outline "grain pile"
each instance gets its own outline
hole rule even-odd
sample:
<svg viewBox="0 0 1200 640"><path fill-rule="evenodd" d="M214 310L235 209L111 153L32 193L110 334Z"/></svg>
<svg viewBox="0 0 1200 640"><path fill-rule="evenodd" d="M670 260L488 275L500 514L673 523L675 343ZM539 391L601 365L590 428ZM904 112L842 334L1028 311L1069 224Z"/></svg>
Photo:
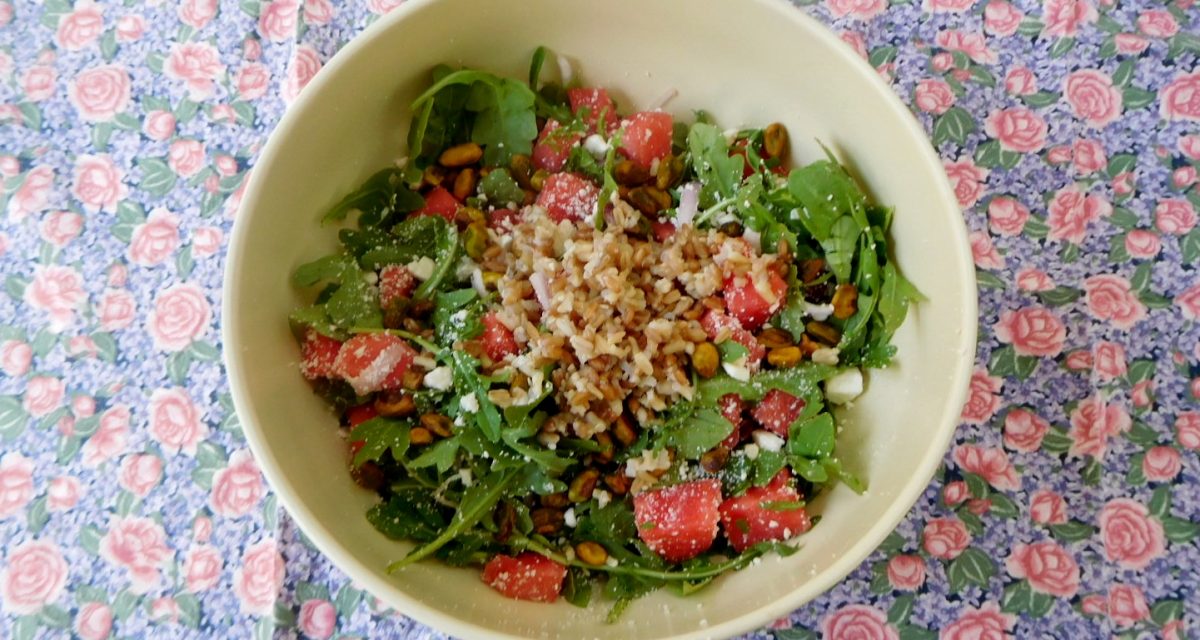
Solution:
<svg viewBox="0 0 1200 640"><path fill-rule="evenodd" d="M500 372L518 374L512 389L492 391L491 399L501 406L527 403L542 394L546 370L550 370L561 414L550 421L550 428L587 438L604 430L627 409L643 425L680 398L691 399L693 391L689 358L696 345L709 339L699 321L707 308L721 309L720 289L727 278L743 278L765 273L777 256L760 256L741 238L731 238L715 230L698 231L685 224L662 244L637 232L638 214L618 200L605 231L597 231L590 223L554 222L537 207L529 207L510 233L496 234L482 266L502 274L497 286L501 300L500 320L512 330L522 352L506 361Z"/></svg>

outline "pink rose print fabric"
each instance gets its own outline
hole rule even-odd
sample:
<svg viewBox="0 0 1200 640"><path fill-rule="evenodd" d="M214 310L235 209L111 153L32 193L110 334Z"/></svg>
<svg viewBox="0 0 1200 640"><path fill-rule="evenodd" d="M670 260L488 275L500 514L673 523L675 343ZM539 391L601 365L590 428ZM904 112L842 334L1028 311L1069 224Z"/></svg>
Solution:
<svg viewBox="0 0 1200 640"><path fill-rule="evenodd" d="M794 0L882 75L928 133L963 213L979 285L979 345L958 432L931 484L903 522L861 566L825 594L746 638L790 640L999 640L1011 638L1195 638L1200 630L1200 3L1195 0ZM220 298L225 249L249 176L270 131L341 46L404 0L189 0L154 2L0 0L0 638L441 638L440 634L390 610L316 551L279 506L243 436L221 364Z"/></svg>

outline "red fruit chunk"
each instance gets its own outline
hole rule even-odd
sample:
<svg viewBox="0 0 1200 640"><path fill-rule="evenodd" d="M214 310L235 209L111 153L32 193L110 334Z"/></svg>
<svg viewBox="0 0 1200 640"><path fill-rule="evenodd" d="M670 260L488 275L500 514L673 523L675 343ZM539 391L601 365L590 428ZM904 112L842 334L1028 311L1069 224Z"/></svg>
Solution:
<svg viewBox="0 0 1200 640"><path fill-rule="evenodd" d="M805 400L778 389L773 389L768 392L751 412L753 418L763 427L784 438L788 437L789 427L800 415L806 404Z"/></svg>
<svg viewBox="0 0 1200 640"><path fill-rule="evenodd" d="M661 112L637 112L624 121L624 132L621 137L620 151L629 159L645 168L650 168L654 160L663 158L670 153L673 127L672 115Z"/></svg>
<svg viewBox="0 0 1200 640"><path fill-rule="evenodd" d="M741 441L741 428L743 424L743 412L745 408L745 402L736 394L726 394L718 399L717 403L721 415L733 424L734 428L728 437L720 445L732 450Z"/></svg>
<svg viewBox="0 0 1200 640"><path fill-rule="evenodd" d="M414 216L435 215L443 217L448 222L453 223L460 203L448 190L440 186L434 188L424 196L425 204L423 208L411 214Z"/></svg>
<svg viewBox="0 0 1200 640"><path fill-rule="evenodd" d="M639 536L654 551L669 562L679 562L695 557L708 549L715 539L718 529L719 514L718 509L722 497L720 482L714 479L705 479L664 488L646 491L634 497L635 520Z"/></svg>
<svg viewBox="0 0 1200 640"><path fill-rule="evenodd" d="M483 569L482 580L496 591L509 598L539 602L554 602L558 597L567 572L566 567L541 555L531 552L524 552L516 556L496 555L490 559Z"/></svg>
<svg viewBox="0 0 1200 640"><path fill-rule="evenodd" d="M406 266L395 264L382 267L379 276L379 291L381 306L385 309L398 299L410 298L417 285L417 280L410 270Z"/></svg>
<svg viewBox="0 0 1200 640"><path fill-rule="evenodd" d="M667 242L674 234L676 230L676 226L672 222L655 220L651 222L651 227L655 238L658 242L663 243Z"/></svg>
<svg viewBox="0 0 1200 640"><path fill-rule="evenodd" d="M744 329L737 319L723 312L709 309L701 318L701 325L710 340L717 340L728 329L728 338L748 349L747 364L751 372L756 371L762 358L766 356L766 350L750 332Z"/></svg>
<svg viewBox="0 0 1200 640"><path fill-rule="evenodd" d="M483 344L485 352L492 361L500 362L507 356L518 353L519 347L511 330L501 322L496 313L489 313L483 316Z"/></svg>
<svg viewBox="0 0 1200 640"><path fill-rule="evenodd" d="M364 422L373 418L377 417L378 414L373 405L369 404L358 405L347 409L347 420L348 424L351 429Z"/></svg>
<svg viewBox="0 0 1200 640"><path fill-rule="evenodd" d="M309 380L332 377L336 375L335 362L342 343L335 339L321 334L315 330L308 329L301 347L302 360L301 365L302 374Z"/></svg>
<svg viewBox="0 0 1200 640"><path fill-rule="evenodd" d="M602 118L604 125L603 129L606 133L611 131L617 126L617 117L615 107L606 89L581 87L566 90L572 112L578 114L581 109L587 108L587 121L589 125L589 133L595 133L597 129L596 122Z"/></svg>
<svg viewBox="0 0 1200 640"><path fill-rule="evenodd" d="M750 276L730 278L724 283L724 300L729 313L739 320L742 327L750 331L758 330L785 302L787 291L787 282L773 271L769 271L765 283L767 291L761 290Z"/></svg>
<svg viewBox="0 0 1200 640"><path fill-rule="evenodd" d="M544 126L533 149L531 159L535 168L553 172L560 172L567 161L572 147L583 137L582 133L577 131L571 132L561 128L560 124L555 120L549 119Z"/></svg>
<svg viewBox="0 0 1200 640"><path fill-rule="evenodd" d="M586 178L572 173L558 173L548 177L535 203L546 210L550 218L556 222L567 220L585 220L590 218L594 213L600 191Z"/></svg>
<svg viewBox="0 0 1200 640"><path fill-rule="evenodd" d="M772 540L786 540L811 529L811 522L804 508L790 508L785 504L800 501L802 496L788 484L789 474L784 469L766 487L751 487L743 496L726 499L719 507L722 528L732 547L739 552L757 543Z"/></svg>
<svg viewBox="0 0 1200 640"><path fill-rule="evenodd" d="M416 356L416 351L401 338L385 333L372 333L356 335L342 345L334 365L336 372L350 384L358 395L363 396L378 390L399 387L406 372Z"/></svg>
<svg viewBox="0 0 1200 640"><path fill-rule="evenodd" d="M509 209L505 207L486 212L489 227L501 231L508 232L517 224L521 221L521 212L518 210Z"/></svg>

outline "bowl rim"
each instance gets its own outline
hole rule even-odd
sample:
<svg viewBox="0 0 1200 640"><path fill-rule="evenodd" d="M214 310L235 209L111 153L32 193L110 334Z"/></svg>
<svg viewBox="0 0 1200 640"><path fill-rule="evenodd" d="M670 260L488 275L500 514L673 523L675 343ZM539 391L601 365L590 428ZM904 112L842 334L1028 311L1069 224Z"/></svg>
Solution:
<svg viewBox="0 0 1200 640"><path fill-rule="evenodd" d="M252 171L231 230L222 280L221 334L223 359L234 407L251 450L269 484L299 528L338 569L396 607L399 612L429 626L463 637L522 638L443 613L413 598L350 555L308 507L286 479L271 449L253 420L252 401L245 391L244 361L240 350L229 347L240 343L240 332L230 313L238 296L237 277L246 241L244 211L252 210L267 197L260 188L262 171ZM875 526L868 530L828 568L792 592L720 624L668 636L680 639L726 637L750 631L795 610L833 587L860 565L905 518L931 481L957 430L959 412L965 401L974 364L977 340L978 296L973 277L964 277L961 297L961 353L948 386L939 428L931 444L915 466L916 472L898 492ZM928 196L943 208L962 212L944 171L943 163L916 117L870 64L824 24L785 0L748 0L790 22L825 46L833 56L840 56L872 90L883 107L901 119L906 136L920 141L915 151L922 168L935 174L939 188ZM273 164L284 141L298 132L298 125L313 95L367 46L403 20L440 0L409 0L363 29L334 54L281 116L254 164L255 168ZM975 274L965 220L960 216L954 230L958 242L949 248L960 273Z"/></svg>

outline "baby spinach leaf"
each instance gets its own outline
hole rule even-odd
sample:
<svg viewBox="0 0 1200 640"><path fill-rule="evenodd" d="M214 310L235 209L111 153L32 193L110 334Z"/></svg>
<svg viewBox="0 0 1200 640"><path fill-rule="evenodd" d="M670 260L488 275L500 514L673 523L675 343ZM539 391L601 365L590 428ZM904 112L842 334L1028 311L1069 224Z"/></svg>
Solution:
<svg viewBox="0 0 1200 640"><path fill-rule="evenodd" d="M409 425L402 421L380 417L376 417L359 424L350 432L350 442L362 441L363 445L355 455L352 463L356 468L368 461L378 461L389 448L396 461L402 459L410 444L409 431Z"/></svg>

